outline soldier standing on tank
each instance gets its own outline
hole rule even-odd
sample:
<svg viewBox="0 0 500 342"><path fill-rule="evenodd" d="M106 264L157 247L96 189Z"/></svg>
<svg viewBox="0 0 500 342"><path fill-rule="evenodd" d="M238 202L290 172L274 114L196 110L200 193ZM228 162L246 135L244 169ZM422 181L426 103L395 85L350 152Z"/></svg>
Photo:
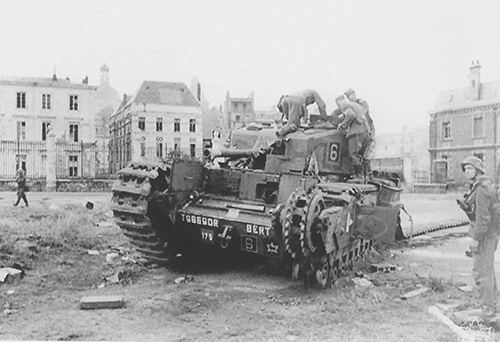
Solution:
<svg viewBox="0 0 500 342"><path fill-rule="evenodd" d="M297 131L300 125L300 119L307 116L307 106L316 103L318 107L322 121L327 121L326 106L317 91L309 89L292 94L281 96L277 106L282 115L282 120L285 116L288 122L275 133L280 139L287 134Z"/></svg>
<svg viewBox="0 0 500 342"><path fill-rule="evenodd" d="M355 175L361 175L364 159L364 155L369 138L368 128L363 113L363 108L357 103L349 101L342 95L335 99L337 105L342 112L341 117L343 116L342 122L338 125L338 129L346 131L346 135L348 146L348 155L353 166Z"/></svg>
<svg viewBox="0 0 500 342"><path fill-rule="evenodd" d="M28 202L25 194L26 190L26 177L25 172L23 169L19 169L16 173L17 191L17 200L15 204L14 202L14 206L18 205L21 199L24 201L26 207L29 207Z"/></svg>
<svg viewBox="0 0 500 342"><path fill-rule="evenodd" d="M485 176L485 169L484 162L478 158L473 156L469 156L461 163L462 169L467 179L471 180L470 191L465 194L463 199L457 200L458 204L466 213L470 221L470 228L467 235L470 237L469 245L470 251L465 252L469 255L472 254L473 262L473 267L472 271L477 290L478 290L482 316L486 320L494 320L496 317L496 293L497 289L494 268L494 255L499 239L499 230L496 212L498 204L497 200L495 187L491 180Z"/></svg>
<svg viewBox="0 0 500 342"><path fill-rule="evenodd" d="M369 113L369 107L368 102L364 100L357 97L355 92L351 87L345 91L344 95L346 96L349 101L354 102L358 104L362 107L364 111L364 115L367 125L369 132L367 147L364 153L366 161L368 161L374 148L375 140L375 129L373 121ZM366 165L368 170L370 165Z"/></svg>

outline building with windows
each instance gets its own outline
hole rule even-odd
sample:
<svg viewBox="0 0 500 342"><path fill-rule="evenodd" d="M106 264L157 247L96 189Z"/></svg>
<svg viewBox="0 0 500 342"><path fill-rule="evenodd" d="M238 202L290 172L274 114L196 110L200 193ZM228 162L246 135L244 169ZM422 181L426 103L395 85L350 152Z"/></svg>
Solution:
<svg viewBox="0 0 500 342"><path fill-rule="evenodd" d="M136 94L132 96L125 96L116 111L110 116L109 127L111 136L110 145L110 168L114 172L125 166L131 160L155 161L166 160L173 153L183 154L194 158L201 157L203 143L202 112L200 103L184 83L144 81Z"/></svg>
<svg viewBox="0 0 500 342"><path fill-rule="evenodd" d="M57 162L58 178L81 177L87 168L87 177L95 176L96 166L90 164L96 161L95 155L83 153L83 148L88 146L87 151L94 150L103 122L97 119L99 114L106 108L115 106L119 101L116 91L109 86L109 68L104 65L101 69L101 80L105 79L108 83L97 86L88 84L88 76L78 83L71 82L69 78L61 79L54 74L51 78L16 77L0 78L0 178L12 178L17 168L23 167L27 172L27 176L33 178L41 178L45 177L46 145L49 130L54 133L58 151ZM103 87L107 89L106 96L101 95Z"/></svg>
<svg viewBox="0 0 500 342"><path fill-rule="evenodd" d="M238 98L234 97L230 97L230 93L227 91L224 106L224 112L225 126L229 131L245 126L249 123L255 121L254 102L254 95L253 90L249 96L249 97Z"/></svg>
<svg viewBox="0 0 500 342"><path fill-rule="evenodd" d="M466 156L474 155L485 161L487 173L498 180L498 171L499 165L498 161L500 145L499 141L500 85L500 81L488 82L481 82L480 72L481 66L478 61L473 61L469 69L468 86L443 92L438 95L435 107L430 113L429 136L430 170L432 182L464 184L466 180L461 169L460 163Z"/></svg>

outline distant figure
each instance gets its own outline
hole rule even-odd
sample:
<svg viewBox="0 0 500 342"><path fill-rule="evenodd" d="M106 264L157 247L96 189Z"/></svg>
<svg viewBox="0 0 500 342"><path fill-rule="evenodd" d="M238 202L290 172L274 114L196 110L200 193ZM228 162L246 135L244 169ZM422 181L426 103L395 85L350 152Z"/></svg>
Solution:
<svg viewBox="0 0 500 342"><path fill-rule="evenodd" d="M26 177L25 172L23 169L19 169L16 173L17 191L17 200L14 206L18 205L22 198L24 202L26 207L29 207L28 202L25 194L26 188Z"/></svg>
<svg viewBox="0 0 500 342"><path fill-rule="evenodd" d="M482 318L487 322L493 322L497 320L496 309L496 292L497 290L494 267L494 257L499 239L498 204L495 187L493 183L485 174L485 166L483 161L474 156L469 156L461 163L462 169L467 179L471 181L471 185L470 191L465 194L463 199L457 199L459 205L466 213L470 221L470 227L468 233L469 239L469 250L465 253L473 258L473 265L472 274L478 291Z"/></svg>
<svg viewBox="0 0 500 342"><path fill-rule="evenodd" d="M317 91L308 89L306 90L288 95L282 95L277 106L282 115L282 120L285 116L288 122L276 132L277 138L281 138L288 134L297 131L300 125L300 119L307 116L307 106L316 103L318 107L322 121L327 121L326 106Z"/></svg>
<svg viewBox="0 0 500 342"><path fill-rule="evenodd" d="M369 138L368 128L363 113L363 108L357 103L349 101L342 95L335 100L338 107L342 113L339 117L343 118L341 123L338 125L338 129L346 131L346 135L348 146L348 155L351 160L355 175L361 175L363 170L364 154Z"/></svg>

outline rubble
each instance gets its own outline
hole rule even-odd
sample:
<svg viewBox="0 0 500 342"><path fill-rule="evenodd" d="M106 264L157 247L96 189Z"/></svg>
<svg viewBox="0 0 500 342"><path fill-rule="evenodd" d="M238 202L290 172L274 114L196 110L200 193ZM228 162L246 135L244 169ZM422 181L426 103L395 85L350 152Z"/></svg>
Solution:
<svg viewBox="0 0 500 342"><path fill-rule="evenodd" d="M87 250L87 254L90 255L96 256L100 255L100 252L96 250Z"/></svg>
<svg viewBox="0 0 500 342"><path fill-rule="evenodd" d="M402 297L399 297L403 300L407 300L407 299L415 297L423 294L431 290L429 287L423 287L406 293L400 296Z"/></svg>
<svg viewBox="0 0 500 342"><path fill-rule="evenodd" d="M466 285L464 286L459 286L458 289L463 292L467 293L471 293L473 291L473 287L470 285Z"/></svg>
<svg viewBox="0 0 500 342"><path fill-rule="evenodd" d="M92 201L88 200L87 201L85 205L86 208L90 210L94 208L94 203Z"/></svg>
<svg viewBox="0 0 500 342"><path fill-rule="evenodd" d="M107 309L122 308L124 305L124 300L123 296L88 296L80 299L80 309L84 310L93 309Z"/></svg>
<svg viewBox="0 0 500 342"><path fill-rule="evenodd" d="M374 287L375 285L369 280L365 278L353 278L352 280L355 285L355 286L360 287Z"/></svg>
<svg viewBox="0 0 500 342"><path fill-rule="evenodd" d="M378 263L376 264L371 264L371 270L372 272L389 273L397 270L397 267L394 265L387 263Z"/></svg>
<svg viewBox="0 0 500 342"><path fill-rule="evenodd" d="M179 277L174 280L175 284L189 283L190 282L194 281L194 277L190 275L187 275L183 277Z"/></svg>
<svg viewBox="0 0 500 342"><path fill-rule="evenodd" d="M108 228L113 226L113 223L108 221L101 221L96 224L96 226L104 228Z"/></svg>
<svg viewBox="0 0 500 342"><path fill-rule="evenodd" d="M20 270L15 268L9 267L3 267L5 268L0 268L0 283L3 283L12 284L20 280L23 271Z"/></svg>
<svg viewBox="0 0 500 342"><path fill-rule="evenodd" d="M111 264L112 263L119 257L119 254L114 252L110 253L109 252L106 256L106 262Z"/></svg>

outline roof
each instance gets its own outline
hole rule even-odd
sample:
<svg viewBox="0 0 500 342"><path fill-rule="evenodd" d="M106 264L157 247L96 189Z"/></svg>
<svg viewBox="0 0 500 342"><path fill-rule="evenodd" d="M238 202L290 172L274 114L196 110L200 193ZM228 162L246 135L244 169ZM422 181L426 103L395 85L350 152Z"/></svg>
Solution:
<svg viewBox="0 0 500 342"><path fill-rule="evenodd" d="M494 102L500 103L500 81L492 81L494 82L481 83L479 91L479 100L472 100L472 88L467 87L441 92L438 96L434 109L434 111L440 111L455 108L466 107Z"/></svg>
<svg viewBox="0 0 500 342"><path fill-rule="evenodd" d="M69 79L60 79L46 78L24 77L0 77L0 85L23 86L43 87L64 88L76 89L89 90L96 90L98 87L81 83L71 83Z"/></svg>
<svg viewBox="0 0 500 342"><path fill-rule="evenodd" d="M184 83L172 82L144 81L141 86L133 101L135 103L147 103L180 106L200 106L199 102Z"/></svg>

